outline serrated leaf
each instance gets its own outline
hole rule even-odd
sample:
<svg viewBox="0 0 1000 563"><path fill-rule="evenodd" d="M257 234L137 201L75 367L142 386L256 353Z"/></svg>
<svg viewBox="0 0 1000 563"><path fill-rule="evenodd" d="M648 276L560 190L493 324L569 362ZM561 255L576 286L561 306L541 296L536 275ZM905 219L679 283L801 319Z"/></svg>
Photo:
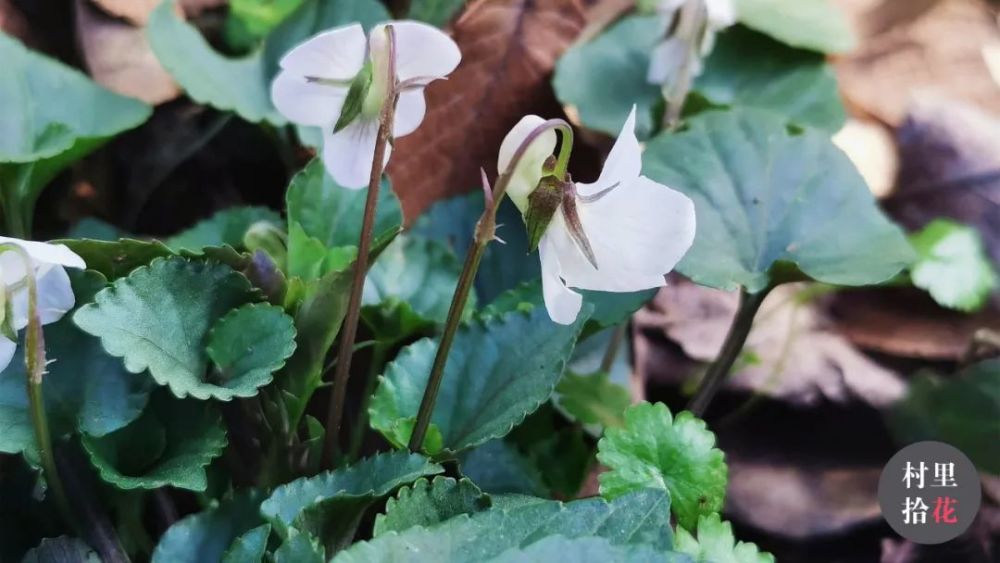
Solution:
<svg viewBox="0 0 1000 563"><path fill-rule="evenodd" d="M544 561L571 561L575 563L683 563L691 560L680 554L660 552L649 546L615 546L605 538L593 537L569 538L562 536L551 536L522 548L513 548L490 560L491 563L530 563Z"/></svg>
<svg viewBox="0 0 1000 563"><path fill-rule="evenodd" d="M461 472L484 491L491 494L522 494L543 497L549 496L550 492L544 482L542 474L537 467L512 444L502 439L495 439L465 452L459 457Z"/></svg>
<svg viewBox="0 0 1000 563"><path fill-rule="evenodd" d="M683 411L674 418L663 403L640 403L626 410L624 428L609 428L598 444L598 460L610 469L599 476L601 495L607 498L614 498L632 491L647 488L657 488L669 491L672 509L682 527L692 529L700 516L716 513L722 509L726 489L728 470L721 451L715 447L715 437L702 420L695 418L689 411Z"/></svg>
<svg viewBox="0 0 1000 563"><path fill-rule="evenodd" d="M64 536L43 539L37 547L27 551L21 563L101 563L101 558L92 548L80 539Z"/></svg>
<svg viewBox="0 0 1000 563"><path fill-rule="evenodd" d="M694 202L699 223L694 243L678 266L679 271L699 284L729 290L744 287L753 294L776 282L802 278L848 286L875 284L891 278L911 262L914 255L900 228L883 215L853 164L825 135L815 130L792 131L782 117L760 110L712 111L689 120L687 130L677 134L661 134L647 145L642 171L649 177L687 194ZM782 264L793 264L799 272L776 280L773 268Z"/></svg>
<svg viewBox="0 0 1000 563"><path fill-rule="evenodd" d="M697 539L683 528L677 528L675 539L675 546L678 551L691 555L697 563L774 563L775 559L770 553L760 552L754 543L736 542L731 526L728 522L723 522L718 514L713 514L699 517L697 525Z"/></svg>
<svg viewBox="0 0 1000 563"><path fill-rule="evenodd" d="M402 485L412 482L421 477L441 473L444 469L422 456L405 452L390 452L375 455L349 466L308 478L302 478L276 488L269 498L261 506L261 513L272 522L276 530L287 536L289 528L303 511L325 501L333 501L327 507L334 513L330 517L352 521L360 515L356 510L349 513L335 514L338 502L357 509L359 501L363 504L362 509L377 498L385 495Z"/></svg>
<svg viewBox="0 0 1000 563"><path fill-rule="evenodd" d="M168 486L203 492L207 486L205 467L221 454L228 441L219 413L211 403L189 400L176 400L167 395L156 395L139 418L124 428L100 437L84 435L81 442L95 468L102 479L120 489L153 489Z"/></svg>
<svg viewBox="0 0 1000 563"><path fill-rule="evenodd" d="M275 563L324 563L326 559L324 548L319 541L307 534L296 533L284 541L274 553L274 559Z"/></svg>
<svg viewBox="0 0 1000 563"><path fill-rule="evenodd" d="M937 219L909 238L919 256L911 268L911 278L914 285L929 292L936 302L945 307L971 312L983 307L998 284L997 273L983 243L981 236L975 228L945 219Z"/></svg>
<svg viewBox="0 0 1000 563"><path fill-rule="evenodd" d="M445 452L457 452L502 436L547 400L559 379L589 312L584 311L573 325L559 325L551 321L543 308L537 308L529 314L511 313L486 322L475 321L460 328L455 338L431 420L442 432ZM438 345L435 339L424 339L406 347L386 369L373 398L369 411L372 426L398 443L405 443L409 437L392 434L397 420L416 417Z"/></svg>
<svg viewBox="0 0 1000 563"><path fill-rule="evenodd" d="M246 120L254 122L266 121L277 126L286 122L273 106L270 97L270 84L278 69L278 61L291 48L320 31L360 21L366 28L389 17L381 4L374 0L361 0L353 2L332 2L317 0L306 0L301 7L274 29L265 40L263 47L252 54L241 58L231 59L214 50L194 26L184 21L177 13L173 0L166 0L153 11L148 20L147 33L151 47L161 64L194 100L225 111L234 111Z"/></svg>
<svg viewBox="0 0 1000 563"><path fill-rule="evenodd" d="M284 366L286 359L292 355L296 346L294 321L279 307L263 304L248 304L231 311L214 324L208 336L207 353L216 367L214 378L242 396L247 396L273 380L272 374Z"/></svg>
<svg viewBox="0 0 1000 563"><path fill-rule="evenodd" d="M244 236L252 224L259 222L267 222L279 227L284 225L279 213L265 207L250 207L237 207L221 210L210 217L199 222L193 226L165 240L165 245L175 251L188 250L197 252L206 247L227 245L236 248L243 248Z"/></svg>
<svg viewBox="0 0 1000 563"><path fill-rule="evenodd" d="M461 514L469 514L487 509L490 505L489 498L471 481L467 479L456 480L450 477L438 476L429 483L427 479L420 479L410 486L400 489L396 496L387 500L384 513L376 517L373 535L377 537L387 532L404 530L416 526L427 527Z"/></svg>
<svg viewBox="0 0 1000 563"><path fill-rule="evenodd" d="M488 561L511 548L524 548L548 537L558 535L570 538L595 537L604 538L615 546L644 545L660 552L667 552L673 546L669 523L669 499L663 491L646 490L632 493L610 502L598 498L582 499L567 503L526 497L515 504L449 519L435 526L410 528L401 532L390 532L366 542L357 543L333 559L336 563L421 562L449 561L454 563Z"/></svg>
<svg viewBox="0 0 1000 563"><path fill-rule="evenodd" d="M778 40L793 46L828 53L841 53L851 50L857 42L842 10L829 0L735 0L739 21L743 24L773 37Z"/></svg>
<svg viewBox="0 0 1000 563"><path fill-rule="evenodd" d="M225 500L219 505L199 513L183 518L172 525L161 537L152 556L152 563L201 563L211 561L220 561L232 542L267 527L257 527L261 522L261 517L258 511L261 495L251 492ZM238 561L249 563L250 559L241 559Z"/></svg>
<svg viewBox="0 0 1000 563"><path fill-rule="evenodd" d="M153 383L147 376L128 373L118 359L105 353L99 340L79 330L73 322L70 314L59 321L44 327L47 359L51 362L43 379L42 388L51 433L57 437L76 432L84 432L93 435L104 435L124 427L140 415L147 402ZM0 452L15 453L36 451L36 444L26 388L27 378L23 345L18 347L12 361L0 374L0 446ZM94 272L71 272L71 279L77 303L87 303L105 284L103 277Z"/></svg>
<svg viewBox="0 0 1000 563"><path fill-rule="evenodd" d="M213 382L205 380L209 359L205 349L209 332L216 322L232 309L255 299L248 280L228 267L214 262L198 262L177 258L154 260L150 265L139 268L96 295L94 302L79 309L73 319L82 330L100 338L107 353L124 359L125 368L134 373L140 373L148 369L156 382L167 387L179 398L190 396L200 399L212 398L227 401L235 397L254 396L257 388L247 389L237 380Z"/></svg>
<svg viewBox="0 0 1000 563"><path fill-rule="evenodd" d="M267 541L270 534L270 525L263 524L255 528L253 528L236 538L230 546L222 555L221 563L261 563L266 552L267 548Z"/></svg>

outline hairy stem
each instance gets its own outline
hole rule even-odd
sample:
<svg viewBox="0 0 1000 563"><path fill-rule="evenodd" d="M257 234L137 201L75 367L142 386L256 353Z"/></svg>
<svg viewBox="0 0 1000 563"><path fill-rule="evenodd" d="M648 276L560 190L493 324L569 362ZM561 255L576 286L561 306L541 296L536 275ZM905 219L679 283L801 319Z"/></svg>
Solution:
<svg viewBox="0 0 1000 563"><path fill-rule="evenodd" d="M748 293L745 289L741 290L739 304L736 316L728 332L721 350L718 356L709 368L694 397L686 408L698 417L703 416L707 408L720 388L742 350L751 329L755 315L769 292L769 288L756 293Z"/></svg>

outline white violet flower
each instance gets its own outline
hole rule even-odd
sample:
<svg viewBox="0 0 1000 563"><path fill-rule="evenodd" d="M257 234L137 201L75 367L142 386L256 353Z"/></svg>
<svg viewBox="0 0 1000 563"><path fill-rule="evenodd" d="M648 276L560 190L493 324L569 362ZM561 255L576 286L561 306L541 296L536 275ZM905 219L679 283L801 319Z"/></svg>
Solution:
<svg viewBox="0 0 1000 563"><path fill-rule="evenodd" d="M634 132L635 112L634 107L609 154L598 180L593 183L558 182L545 171L550 168L557 138L555 131L549 130L536 137L527 148L514 171L506 192L528 222L531 237L531 215L550 187L557 186L558 199L547 201L556 203L538 242L541 264L544 302L551 318L560 325L574 323L582 304L582 296L569 288L613 292L632 292L665 285L665 274L672 270L692 244L695 233L695 211L693 203L687 196L641 175L641 149ZM525 116L508 134L499 150L498 167L501 173L507 169L517 149L544 120L536 115Z"/></svg>
<svg viewBox="0 0 1000 563"><path fill-rule="evenodd" d="M30 265L26 264L22 254L5 248L0 254L0 304L3 308L0 315L0 371L4 370L11 361L17 346L17 332L27 326L29 318L28 305L29 301L28 274L27 266L31 268L36 281L37 293L37 313L43 325L56 322L76 304L69 277L63 267L86 268L84 260L64 245L21 240L16 238L0 237L0 245L11 245L19 247L29 257Z"/></svg>
<svg viewBox="0 0 1000 563"><path fill-rule="evenodd" d="M647 80L653 84L671 84L677 81L685 65L690 65L688 72L691 77L698 76L701 72L701 58L707 55L713 47L716 33L736 23L736 10L733 0L660 0L656 6L656 12L668 21L671 32L667 38L656 46L651 54ZM684 4L691 1L694 10L684 10Z"/></svg>
<svg viewBox="0 0 1000 563"><path fill-rule="evenodd" d="M360 24L354 24L320 33L289 51L280 61L281 70L272 84L272 100L279 111L291 121L301 125L321 127L323 136L322 159L329 173L342 186L355 189L367 186L373 162L381 108L390 89L389 76L390 48L386 26L391 24L395 40L395 67L399 96L391 135L401 137L415 131L425 115L424 87L434 80L444 78L456 68L461 59L458 47L450 37L435 27L414 21L394 21L375 26L367 39ZM384 164L388 162L392 145L386 144Z"/></svg>

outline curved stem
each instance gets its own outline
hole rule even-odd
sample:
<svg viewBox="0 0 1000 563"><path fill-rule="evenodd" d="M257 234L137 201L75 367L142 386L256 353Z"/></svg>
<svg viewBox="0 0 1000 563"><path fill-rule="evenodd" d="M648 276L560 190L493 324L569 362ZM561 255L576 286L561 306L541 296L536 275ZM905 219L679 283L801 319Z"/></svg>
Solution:
<svg viewBox="0 0 1000 563"><path fill-rule="evenodd" d="M748 293L745 289L741 289L739 305L736 316L728 332L721 350L716 359L709 368L694 397L686 408L700 418L721 387L725 379L742 350L751 329L755 315L769 292L769 288L756 293Z"/></svg>
<svg viewBox="0 0 1000 563"><path fill-rule="evenodd" d="M381 109L367 196L348 306L340 337L336 368L333 381L333 390L327 417L325 442L322 459L322 466L332 469L341 427L352 355L359 320L361 301L373 234L376 209L381 178L384 171L385 150L392 132L396 104L398 100L398 88L396 72L396 46L394 30L390 24L384 28L388 36L388 90Z"/></svg>

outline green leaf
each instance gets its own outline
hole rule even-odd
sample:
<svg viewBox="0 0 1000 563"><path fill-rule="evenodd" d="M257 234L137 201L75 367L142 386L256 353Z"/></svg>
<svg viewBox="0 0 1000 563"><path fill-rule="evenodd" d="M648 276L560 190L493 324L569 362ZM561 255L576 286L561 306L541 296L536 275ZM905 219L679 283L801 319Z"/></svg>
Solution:
<svg viewBox="0 0 1000 563"><path fill-rule="evenodd" d="M62 169L91 152L108 139L145 121L151 113L150 107L137 100L115 94L97 85L82 73L55 60L25 48L18 40L0 33L0 60L4 61L4 72L0 82L0 159L0 185L5 206L16 206L20 215L29 222L37 195Z"/></svg>
<svg viewBox="0 0 1000 563"><path fill-rule="evenodd" d="M256 394L256 387L238 378L214 383L205 379L209 360L205 349L210 330L228 311L256 298L247 279L226 266L212 262L196 262L178 258L155 259L150 265L139 268L96 295L95 302L80 308L74 316L75 323L86 332L99 337L108 353L123 359L126 369L136 374L148 369L157 383L168 387L179 399L190 395L199 399L213 398L226 401L236 397L248 397Z"/></svg>
<svg viewBox="0 0 1000 563"><path fill-rule="evenodd" d="M1000 451L996 446L1000 430L1000 360L988 360L971 366L954 378L942 379L929 374L920 375L913 382L906 397L892 407L887 416L887 422L897 442L903 445L926 440L935 440L949 443L964 452L983 471L995 474L1000 472Z"/></svg>
<svg viewBox="0 0 1000 563"><path fill-rule="evenodd" d="M216 371L214 376L229 389L238 390L242 397L271 382L273 373L280 369L295 350L295 332L294 321L279 307L263 304L248 304L233 310L214 324L208 336L207 353L215 365Z"/></svg>
<svg viewBox="0 0 1000 563"><path fill-rule="evenodd" d="M77 431L95 435L104 435L126 426L140 415L146 404L153 385L149 378L128 373L117 358L107 355L102 348L99 340L79 330L68 313L62 320L44 327L46 357L50 362L42 386L51 433L57 438ZM36 445L26 388L27 376L24 359L24 346L20 344L11 362L0 374L0 453L35 452ZM87 303L105 284L103 277L94 272L71 272L71 278L77 303Z"/></svg>
<svg viewBox="0 0 1000 563"><path fill-rule="evenodd" d="M375 455L349 466L308 478L302 478L276 488L269 498L261 506L261 512L282 535L287 535L289 528L305 510L325 501L332 501L326 506L333 514L329 517L353 522L367 506L377 498L388 494L398 487L412 482L421 477L441 473L444 469L423 456L406 452L389 452ZM338 504L352 509L337 514Z"/></svg>
<svg viewBox="0 0 1000 563"><path fill-rule="evenodd" d="M686 132L660 135L648 144L644 156L644 174L686 194L694 201L699 224L693 245L677 269L698 284L729 290L742 286L754 294L775 283L805 278L832 284L853 286L879 283L891 278L912 261L913 252L900 229L883 215L853 164L824 134L810 129L794 133L780 116L755 109L705 113L690 120ZM776 276L773 267L792 264L800 270L792 276Z"/></svg>
<svg viewBox="0 0 1000 563"><path fill-rule="evenodd" d="M939 219L932 222L919 232L911 236L910 240L919 256L911 268L911 278L914 285L929 292L936 302L943 306L968 312L976 311L986 304L992 292L997 286L997 274L979 233L975 228L945 219Z"/></svg>
<svg viewBox="0 0 1000 563"><path fill-rule="evenodd" d="M490 505L489 498L471 481L464 478L458 481L450 477L438 476L431 483L424 479L420 479L408 487L401 488L396 497L387 500L384 514L380 514L376 517L373 535L376 537L392 531L400 531L416 526L427 527L461 514L469 514L487 509Z"/></svg>
<svg viewBox="0 0 1000 563"><path fill-rule="evenodd" d="M544 482L543 476L537 467L512 444L504 439L495 439L461 454L459 458L461 473L469 478L487 494L522 494L543 497L549 496L550 492Z"/></svg>
<svg viewBox="0 0 1000 563"><path fill-rule="evenodd" d="M457 452L507 434L512 427L547 400L561 375L581 329L589 313L585 310L574 325L565 326L552 323L543 307L528 314L511 313L489 321L475 321L460 328L455 339L431 420L441 431L446 451ZM405 348L386 369L369 409L371 425L397 443L405 443L409 437L393 435L396 421L416 416L438 344L435 339L423 339Z"/></svg>
<svg viewBox="0 0 1000 563"><path fill-rule="evenodd" d="M295 533L281 544L274 554L274 559L275 563L324 563L326 559L324 548L319 541L307 534Z"/></svg>
<svg viewBox="0 0 1000 563"><path fill-rule="evenodd" d="M606 539L597 537L568 538L558 535L548 537L523 548L513 548L490 560L491 563L528 563L544 561L571 561L575 563L682 563L690 561L682 555L671 553L661 553L649 546L616 546Z"/></svg>
<svg viewBox="0 0 1000 563"><path fill-rule="evenodd" d="M576 498L587 476L594 458L594 447L585 440L583 430L578 427L565 425L563 419L551 405L545 405L530 416L507 437L508 441L515 443L534 467L538 468L547 489L557 498Z"/></svg>
<svg viewBox="0 0 1000 563"><path fill-rule="evenodd" d="M728 470L721 451L715 447L715 435L706 428L705 423L686 410L674 418L663 403L640 403L626 410L624 428L609 428L598 444L598 460L610 469L599 476L601 494L607 498L614 498L629 492L646 488L666 489L670 494L672 509L682 527L692 529L700 516L719 512L722 508L726 489Z"/></svg>
<svg viewBox="0 0 1000 563"><path fill-rule="evenodd" d="M219 414L211 403L189 400L175 400L166 395L156 395L141 416L126 427L101 437L84 435L81 441L94 466L103 480L121 489L154 489L164 486L169 486L196 491L204 491L207 486L205 466L221 454L227 443L226 433Z"/></svg>
<svg viewBox="0 0 1000 563"><path fill-rule="evenodd" d="M410 6L409 12L407 16L412 19L426 22L437 27L445 27L466 4L467 0L413 0Z"/></svg>
<svg viewBox="0 0 1000 563"><path fill-rule="evenodd" d="M561 535L569 538L600 537L617 546L644 545L663 553L671 548L672 540L669 523L669 499L663 491L646 490L632 493L610 502L597 498L584 499L566 503L526 497L522 501L503 508L496 508L468 515L461 515L430 527L413 527L400 532L386 533L367 542L356 543L333 559L336 563L421 562L449 561L453 563L488 561L509 549L527 547L550 536Z"/></svg>
<svg viewBox="0 0 1000 563"><path fill-rule="evenodd" d="M28 551L22 559L22 563L101 563L101 558L92 548L80 539L63 536L43 539L39 546Z"/></svg>
<svg viewBox="0 0 1000 563"><path fill-rule="evenodd" d="M234 540L239 543L249 536L259 537L261 528L266 530L266 526L257 527L261 522L261 517L258 511L261 495L253 492L225 500L221 504L199 513L186 517L172 525L162 536L152 556L152 563L197 563L222 560L224 554L230 554L235 552L226 550ZM252 546L261 540L252 540L245 541L245 545ZM249 563L252 559L240 559L237 561Z"/></svg>
<svg viewBox="0 0 1000 563"><path fill-rule="evenodd" d="M157 258L172 256L173 252L160 241L148 241L124 238L116 240L66 239L53 241L67 246L84 260L89 270L97 271L111 281L126 276L138 267L147 265Z"/></svg>
<svg viewBox="0 0 1000 563"><path fill-rule="evenodd" d="M229 12L225 28L227 43L235 47L252 48L257 42L265 37L284 20L303 4L303 0L230 0L229 5Z"/></svg>
<svg viewBox="0 0 1000 563"><path fill-rule="evenodd" d="M697 527L697 539L683 528L678 528L676 532L676 550L691 555L697 563L774 563L775 559L770 553L761 552L754 543L736 542L730 523L722 521L718 514L699 516Z"/></svg>
<svg viewBox="0 0 1000 563"><path fill-rule="evenodd" d="M794 46L826 53L842 53L853 49L857 42L842 10L829 0L736 0L738 19L742 24L769 35L782 42Z"/></svg>
<svg viewBox="0 0 1000 563"><path fill-rule="evenodd" d="M255 528L253 528L236 538L230 546L222 555L221 563L261 563L266 552L267 546L267 541L270 534L270 525L263 524Z"/></svg>
<svg viewBox="0 0 1000 563"><path fill-rule="evenodd" d="M574 420L586 425L598 425L603 428L624 426L624 413L631 404L631 397L629 391L620 385L611 381L610 376L604 372L597 372L587 375L579 375L569 371L557 385L558 405Z"/></svg>
<svg viewBox="0 0 1000 563"><path fill-rule="evenodd" d="M279 213L264 207L234 207L217 212L211 217L201 221L190 228L164 241L167 246L175 251L188 250L197 252L206 247L227 245L236 248L243 248L244 236L252 224L263 221L277 226L282 226L283 222Z"/></svg>
<svg viewBox="0 0 1000 563"><path fill-rule="evenodd" d="M234 111L246 120L254 122L266 121L277 126L286 122L273 105L270 98L270 85L278 70L278 61L289 49L322 30L357 22L367 27L390 18L382 5L375 0L359 0L351 2L333 2L318 0L306 0L301 7L274 29L264 42L264 46L250 55L235 59L228 58L213 49L196 28L182 19L175 11L174 0L165 0L150 16L147 27L147 34L153 51L161 64L194 100L225 111Z"/></svg>

